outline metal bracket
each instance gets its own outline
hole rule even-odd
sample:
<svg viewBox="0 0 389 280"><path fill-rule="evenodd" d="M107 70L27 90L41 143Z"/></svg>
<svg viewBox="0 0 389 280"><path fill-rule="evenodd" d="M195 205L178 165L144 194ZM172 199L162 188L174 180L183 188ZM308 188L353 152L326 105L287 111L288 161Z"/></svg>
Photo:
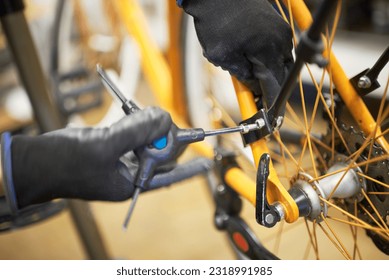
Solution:
<svg viewBox="0 0 389 280"><path fill-rule="evenodd" d="M354 88L360 96L364 96L368 94L376 89L380 87L380 85L377 79L380 73L389 61L389 46L380 57L377 61L372 68L366 69L354 77L350 79L350 81Z"/></svg>
<svg viewBox="0 0 389 280"><path fill-rule="evenodd" d="M352 78L351 77L350 81L356 91L361 97L366 96L366 95L380 87L379 81L375 80L371 80L367 75L370 69L366 69L360 73Z"/></svg>
<svg viewBox="0 0 389 280"><path fill-rule="evenodd" d="M273 128L269 119L269 117L265 109L262 109L258 111L258 112L248 119L244 120L238 124L243 125L257 124L260 129L255 130L242 134L242 138L245 146L246 145L247 145L265 137L269 135L273 132Z"/></svg>

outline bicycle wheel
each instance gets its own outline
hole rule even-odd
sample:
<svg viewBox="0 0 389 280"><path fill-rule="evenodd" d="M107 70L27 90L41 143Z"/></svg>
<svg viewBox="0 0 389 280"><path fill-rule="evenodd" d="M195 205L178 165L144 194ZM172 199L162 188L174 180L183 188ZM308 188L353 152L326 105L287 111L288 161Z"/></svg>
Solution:
<svg viewBox="0 0 389 280"><path fill-rule="evenodd" d="M101 121L101 111L108 111L110 103L110 98L105 92L100 80L95 71L96 64L101 64L108 68L116 70L120 67L120 61L125 59L120 55L124 40L114 13L112 5L109 1L102 0L96 1L85 0L81 1L65 1L61 0L57 2L51 36L51 49L49 65L49 71L53 89L53 94L60 111L65 118L75 123L94 125Z"/></svg>
<svg viewBox="0 0 389 280"><path fill-rule="evenodd" d="M270 138L269 145L275 169L284 186L290 190L300 184L327 193L319 196L320 204L316 215L299 219L295 222L290 224L282 222L270 229L258 225L255 221L253 208L249 203L245 204L242 215L260 238L262 244L280 258L293 259L388 259L389 249L389 219L388 176L389 164L387 152L377 140L377 136L366 135L358 125L358 121L353 118L334 85L333 71L325 72L312 66L308 66L303 72L296 91L288 103L283 127ZM225 126L233 126L240 121L239 111L228 75L221 70L212 66L203 58L191 19L187 19L182 34L182 43L185 78L185 92L191 125L208 129ZM365 101L370 100L374 121L383 132L380 137L387 135L387 116L389 112L387 105L387 76L383 75L385 88L372 93L373 98L365 97ZM242 147L241 136L222 136L211 144L232 150L242 156L237 159L246 173L255 176L256 172L254 166L249 167L253 160ZM336 14L327 35L327 49L342 49L336 40L355 35L348 33L336 35L335 28L339 19L341 8L339 4ZM346 174L352 174L358 182L358 192L348 193ZM293 21L293 11L289 10L288 17L284 16L287 21ZM380 37L383 47L382 52L387 46L387 38ZM299 37L300 31L293 27L295 40ZM379 59L374 53L372 60ZM376 37L375 42L378 47L379 41ZM371 66L374 62L360 67ZM285 1L287 7L290 1Z"/></svg>

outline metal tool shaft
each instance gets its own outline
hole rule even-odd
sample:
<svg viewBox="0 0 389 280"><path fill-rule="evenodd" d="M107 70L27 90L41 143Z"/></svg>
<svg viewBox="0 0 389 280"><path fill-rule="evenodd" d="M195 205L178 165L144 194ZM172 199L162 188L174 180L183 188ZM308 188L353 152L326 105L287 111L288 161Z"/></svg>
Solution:
<svg viewBox="0 0 389 280"><path fill-rule="evenodd" d="M133 101L127 99L116 86L105 71L100 65L96 66L97 71L101 78L103 83L113 96L116 96L122 103L122 108L127 115L128 115L140 109ZM123 226L123 230L126 230L135 207L138 198L141 191L140 187L135 187L135 189L130 206L124 221Z"/></svg>
<svg viewBox="0 0 389 280"><path fill-rule="evenodd" d="M227 128L217 129L210 131L205 131L205 137L218 135L225 134L240 132L242 132L242 128L239 126L240 127Z"/></svg>
<svg viewBox="0 0 389 280"><path fill-rule="evenodd" d="M108 75L102 67L98 64L96 67L96 69L102 80L105 86L116 95L123 104L127 102L127 100L126 98L111 80Z"/></svg>
<svg viewBox="0 0 389 280"><path fill-rule="evenodd" d="M129 222L133 212L138 198L141 191L142 190L138 187L136 187L133 196L132 201L130 205L130 207L125 218L125 220L123 224L123 230L126 230L128 226Z"/></svg>
<svg viewBox="0 0 389 280"><path fill-rule="evenodd" d="M240 126L234 127L225 128L217 129L210 131L205 131L204 134L205 137L214 136L218 135L234 133L239 132L243 134L247 133L251 131L260 129L261 127L257 124L241 124Z"/></svg>

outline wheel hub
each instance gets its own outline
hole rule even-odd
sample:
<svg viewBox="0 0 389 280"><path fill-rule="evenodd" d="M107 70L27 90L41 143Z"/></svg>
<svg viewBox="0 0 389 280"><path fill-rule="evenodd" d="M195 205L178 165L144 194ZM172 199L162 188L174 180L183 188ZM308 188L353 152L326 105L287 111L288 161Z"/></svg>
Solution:
<svg viewBox="0 0 389 280"><path fill-rule="evenodd" d="M362 173L362 171L359 167L349 168L349 163L345 162L345 157L338 156L326 173L327 176L321 176L321 179L316 180L308 174L304 173L299 173L296 177L292 179L292 186L289 192L297 203L300 211L300 216L306 216L310 221L322 222L322 215L326 218L328 211L327 204L323 201L333 198L345 199L349 201L361 201L363 198L362 190L366 190L366 182L364 178L358 175Z"/></svg>
<svg viewBox="0 0 389 280"><path fill-rule="evenodd" d="M366 193L370 201L365 199L360 202L360 206L357 213L358 217L376 228L377 225L375 221L383 220L389 227L389 201L388 188L384 186L389 180L389 160L384 160L376 161L369 163L367 169L365 165L362 168L366 176L372 179L366 180ZM343 121L339 121L338 126L344 139L348 146L349 152L354 153L360 149L364 145L366 138L363 133L354 127L346 125ZM368 145L360 154L356 162L362 163L369 159L373 159L385 155L385 151L376 142L372 146ZM334 146L337 153L346 153L346 150L339 136L333 139L330 132L321 139L328 146ZM389 255L389 242L373 231L367 229L367 234L371 237L376 246L385 253ZM331 155L324 149L320 149L323 158L326 162L330 161ZM354 204L346 202L346 209L350 212L354 212Z"/></svg>

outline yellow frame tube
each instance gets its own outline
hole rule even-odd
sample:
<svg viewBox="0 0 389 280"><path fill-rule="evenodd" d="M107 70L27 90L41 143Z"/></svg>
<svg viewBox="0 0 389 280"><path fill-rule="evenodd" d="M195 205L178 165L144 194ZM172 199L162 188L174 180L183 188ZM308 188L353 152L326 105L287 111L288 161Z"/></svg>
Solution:
<svg viewBox="0 0 389 280"><path fill-rule="evenodd" d="M148 31L148 26L143 12L136 0L119 0L115 2L117 11L128 32L134 39L137 43L141 52L142 62L142 69L148 81L157 100L158 105L170 112L172 118L179 127L189 127L184 117L180 117L182 116L175 101L179 100L175 97L183 86L179 84L173 85L172 73L176 73L181 69L171 69L165 58L159 49L157 45ZM201 142L190 145L194 150L201 155L212 159L214 154L212 147L205 142ZM180 17L173 10L169 17L177 17L169 19L172 22L178 22ZM178 58L174 56L170 58L175 61L172 65L178 66L177 60Z"/></svg>
<svg viewBox="0 0 389 280"><path fill-rule="evenodd" d="M173 93L172 78L170 70L165 58L158 48L157 44L153 39L149 32L148 26L143 12L136 0L119 0L115 2L117 11L129 34L131 34L138 44L141 53L142 65L146 78L152 89L159 105L166 110L170 111L173 110Z"/></svg>
<svg viewBox="0 0 389 280"><path fill-rule="evenodd" d="M167 60L169 64L171 72L172 77L174 77L172 86L173 92L173 105L178 115L184 120L188 122L189 118L186 101L185 95L183 94L184 90L183 58L180 50L182 46L181 45L182 40L180 31L182 27L182 21L183 13L182 9L178 7L175 1L167 1L168 9L168 17L169 39L169 46L167 50Z"/></svg>

